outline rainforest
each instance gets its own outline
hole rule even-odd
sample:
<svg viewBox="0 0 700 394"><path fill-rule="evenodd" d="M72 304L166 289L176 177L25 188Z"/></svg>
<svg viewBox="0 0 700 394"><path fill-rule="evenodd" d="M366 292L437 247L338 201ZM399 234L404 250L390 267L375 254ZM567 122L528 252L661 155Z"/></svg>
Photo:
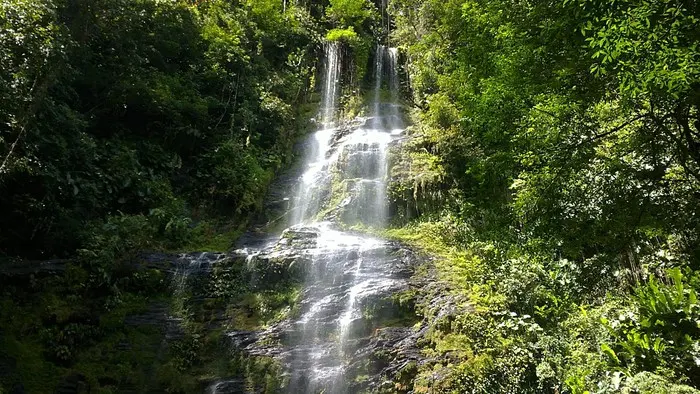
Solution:
<svg viewBox="0 0 700 394"><path fill-rule="evenodd" d="M700 394L700 46L700 1L685 0L0 0L0 394L167 393L408 393Z"/></svg>

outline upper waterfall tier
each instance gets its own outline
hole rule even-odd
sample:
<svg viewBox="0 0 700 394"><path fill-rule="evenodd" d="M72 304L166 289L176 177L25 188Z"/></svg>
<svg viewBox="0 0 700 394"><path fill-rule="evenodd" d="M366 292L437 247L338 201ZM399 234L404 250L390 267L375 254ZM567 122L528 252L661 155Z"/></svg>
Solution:
<svg viewBox="0 0 700 394"><path fill-rule="evenodd" d="M334 125L326 120L335 118L332 114L338 90L338 79L340 56L337 44L327 44L326 49L326 67L323 96L324 124L308 141L304 173L299 180L293 203L290 224L295 225L321 220L330 220L352 225L358 223L380 227L386 222L386 187L388 168L387 154L390 143L401 133L404 126L397 101L398 95L398 73L396 49L376 46L374 75L375 79L374 96L370 117L339 125ZM382 91L386 81L392 102L381 102Z"/></svg>
<svg viewBox="0 0 700 394"><path fill-rule="evenodd" d="M325 126L335 121L337 99L339 92L339 81L341 69L341 54L339 44L335 42L331 42L325 44L325 68L324 89L322 99L323 100L321 109L322 121Z"/></svg>

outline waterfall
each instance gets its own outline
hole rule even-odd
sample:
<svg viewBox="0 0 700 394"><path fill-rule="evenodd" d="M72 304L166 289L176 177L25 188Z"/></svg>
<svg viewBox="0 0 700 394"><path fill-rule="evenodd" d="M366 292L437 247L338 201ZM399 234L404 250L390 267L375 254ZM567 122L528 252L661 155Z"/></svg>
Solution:
<svg viewBox="0 0 700 394"><path fill-rule="evenodd" d="M376 49L374 73L375 82L373 102L369 104L372 116L345 122L335 120L341 63L339 45L330 43L325 46L325 65L320 128L306 141L303 170L295 188L289 226L277 243L254 253L254 260L292 258L305 266L305 277L297 314L271 330L273 339L280 343L279 358L287 370L285 391L289 393L347 393L358 372L351 362L361 344L366 342L373 332L365 310L383 302L394 293L407 287L406 278L396 274L397 269L403 262L396 259L401 249L387 241L342 230L342 226L359 224L381 228L387 224L387 204L388 152L390 144L402 131L398 93L397 50L379 45ZM389 96L392 102L381 102ZM389 94L381 94L385 88Z"/></svg>
<svg viewBox="0 0 700 394"><path fill-rule="evenodd" d="M387 114L390 120L387 126L391 131L393 133L401 133L405 126L402 120L400 106L398 105L400 92L400 87L398 63L398 48L388 48L389 58L389 85L391 100L391 104L388 109Z"/></svg>
<svg viewBox="0 0 700 394"><path fill-rule="evenodd" d="M379 116L379 109L381 101L381 93L383 74L383 66L385 49L387 49L382 45L377 45L375 53L375 68L374 73L375 79L374 100L372 117L373 115L373 125L377 127L377 120Z"/></svg>
<svg viewBox="0 0 700 394"><path fill-rule="evenodd" d="M399 87L398 68L398 48L388 48L389 58L389 64L390 90L392 102L394 103L398 102Z"/></svg>
<svg viewBox="0 0 700 394"><path fill-rule="evenodd" d="M322 121L321 128L314 133L310 141L305 160L306 170L301 177L294 197L290 224L297 225L312 219L317 214L321 204L322 193L329 180L327 172L330 162L327 157L331 146L330 141L335 131L333 127L336 104L339 88L339 81L341 69L341 57L338 43L331 42L325 44L325 71L323 83L322 102L320 113Z"/></svg>
<svg viewBox="0 0 700 394"><path fill-rule="evenodd" d="M335 113L336 103L338 92L340 71L341 61L340 57L339 44L335 42L325 43L325 55L326 63L325 84L323 94L322 120L325 125L333 122Z"/></svg>
<svg viewBox="0 0 700 394"><path fill-rule="evenodd" d="M398 286L401 282L388 273L385 265L388 259L386 243L375 239L344 233L333 228L332 222L336 221L351 225L357 223L379 227L386 223L387 150L399 127L397 49L378 45L375 52L374 87L371 118L350 129L331 128L329 124L334 117L334 99L338 86L336 58L328 59L324 93L324 127L313 136L318 151L311 154L307 169L300 180L300 195L298 199L302 214L293 220L293 224L311 224L324 207L332 213L327 222L316 225L319 231L312 259L313 268L307 278L305 297L309 304L297 323L297 350L290 364L292 369L288 392L318 392L333 393L346 392L345 360L353 349L353 343L364 329L363 303ZM382 103L385 74L392 103ZM327 46L326 56L337 57L337 47ZM342 198L332 198L340 192Z"/></svg>

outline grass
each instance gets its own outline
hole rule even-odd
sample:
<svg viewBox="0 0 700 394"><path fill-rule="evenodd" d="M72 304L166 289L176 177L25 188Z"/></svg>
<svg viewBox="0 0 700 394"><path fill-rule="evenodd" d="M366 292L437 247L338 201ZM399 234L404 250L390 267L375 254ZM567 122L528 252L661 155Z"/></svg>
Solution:
<svg viewBox="0 0 700 394"><path fill-rule="evenodd" d="M364 232L379 237L401 242L425 254L432 259L438 275L437 279L448 283L450 288L457 289L472 289L486 269L482 259L472 251L463 247L450 243L445 236L446 232L444 223L435 221L416 221L401 227L391 227L387 229L380 229L358 225L350 228L354 231ZM475 286L474 290L479 290Z"/></svg>

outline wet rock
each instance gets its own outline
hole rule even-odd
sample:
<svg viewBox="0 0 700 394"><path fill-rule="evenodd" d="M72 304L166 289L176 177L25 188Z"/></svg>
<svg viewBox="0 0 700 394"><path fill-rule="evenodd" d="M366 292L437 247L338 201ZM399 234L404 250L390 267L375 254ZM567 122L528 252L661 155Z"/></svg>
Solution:
<svg viewBox="0 0 700 394"><path fill-rule="evenodd" d="M125 316L124 324L128 326L140 326L144 325L163 326L168 319L168 306L163 303L157 303L151 305L147 311L140 314Z"/></svg>
<svg viewBox="0 0 700 394"><path fill-rule="evenodd" d="M309 251L316 245L317 232L303 228L286 231L276 244L246 256L246 268L251 285L257 289L273 288L277 285L301 280L308 269L307 265L311 262Z"/></svg>
<svg viewBox="0 0 700 394"><path fill-rule="evenodd" d="M424 315L430 317L431 324L437 328L449 329L452 323L458 316L474 312L474 308L463 294L459 294L452 291L447 284L438 280L431 280L421 288L421 298L418 302L424 310ZM433 272L432 276L434 279L435 275Z"/></svg>
<svg viewBox="0 0 700 394"><path fill-rule="evenodd" d="M349 391L354 393L369 384L379 384L397 374L411 361L419 361L420 353L415 346L416 336L424 333L409 327L376 328L383 320L399 318L402 313L392 299L393 294L409 289L409 279L421 261L408 249L396 242L387 242L362 235L338 231L326 225L288 229L277 243L255 253L251 264L268 268L278 266L290 271L295 265L304 266L303 277L305 283L297 307L297 314L262 331L235 331L227 333L228 342L234 352L242 352L251 356L267 356L278 360L288 371L289 391L308 392L326 387L355 387ZM363 368L362 375L370 373L364 384L346 381ZM377 357L385 353L389 359ZM364 314L369 310L374 317Z"/></svg>
<svg viewBox="0 0 700 394"><path fill-rule="evenodd" d="M356 125L348 124L346 123L337 128L337 131L333 135L330 142L331 149L329 150L329 154L331 154L335 151L340 147L343 140L346 137L355 129L357 128Z"/></svg>
<svg viewBox="0 0 700 394"><path fill-rule="evenodd" d="M353 356L349 369L361 370L366 368L367 359L369 363L368 376L363 382L356 382L353 386L353 392L375 387L397 379L410 364L419 365L426 362L426 357L422 355L420 347L417 345L426 332L426 327L415 329L411 327L385 327L377 330L365 346L361 347Z"/></svg>
<svg viewBox="0 0 700 394"><path fill-rule="evenodd" d="M221 380L211 383L207 389L207 393L216 394L243 394L256 393L260 392L259 390L253 391L249 391L247 383L245 379L230 379L226 380Z"/></svg>
<svg viewBox="0 0 700 394"><path fill-rule="evenodd" d="M229 254L218 252L193 252L180 254L168 253L141 253L133 263L134 268L139 269L155 269L173 275L184 273L189 274L208 274L214 266L223 262L230 258Z"/></svg>
<svg viewBox="0 0 700 394"><path fill-rule="evenodd" d="M124 320L125 326L149 326L161 328L165 339L169 341L180 339L185 335L182 323L182 319L172 316L167 305L163 303L155 303L150 305L147 311L140 314L130 315L126 316ZM121 347L129 349L132 345L127 342L118 344Z"/></svg>
<svg viewBox="0 0 700 394"><path fill-rule="evenodd" d="M274 250L280 251L281 250L287 252L295 252L299 253L312 248L316 246L319 233L319 229L311 227L293 227L285 230L282 234L280 241L275 245Z"/></svg>
<svg viewBox="0 0 700 394"><path fill-rule="evenodd" d="M85 378L82 374L72 374L63 378L55 390L55 394L82 394L90 392L90 388Z"/></svg>
<svg viewBox="0 0 700 394"><path fill-rule="evenodd" d="M250 345L254 343L258 340L260 336L258 332L250 331L232 331L227 334L231 344L237 348L242 349L246 349Z"/></svg>
<svg viewBox="0 0 700 394"><path fill-rule="evenodd" d="M377 116L367 117L361 127L369 129L380 129L385 130L402 129L406 123L406 118L397 113ZM388 104L388 107L393 109L394 107Z"/></svg>
<svg viewBox="0 0 700 394"><path fill-rule="evenodd" d="M26 392L23 384L22 383L18 383L14 385L13 384L12 388L9 393L12 394L25 394Z"/></svg>
<svg viewBox="0 0 700 394"><path fill-rule="evenodd" d="M70 260L60 259L59 260L39 261L19 261L7 263L0 265L0 280L16 278L17 277L33 276L37 278L61 274L65 271Z"/></svg>

